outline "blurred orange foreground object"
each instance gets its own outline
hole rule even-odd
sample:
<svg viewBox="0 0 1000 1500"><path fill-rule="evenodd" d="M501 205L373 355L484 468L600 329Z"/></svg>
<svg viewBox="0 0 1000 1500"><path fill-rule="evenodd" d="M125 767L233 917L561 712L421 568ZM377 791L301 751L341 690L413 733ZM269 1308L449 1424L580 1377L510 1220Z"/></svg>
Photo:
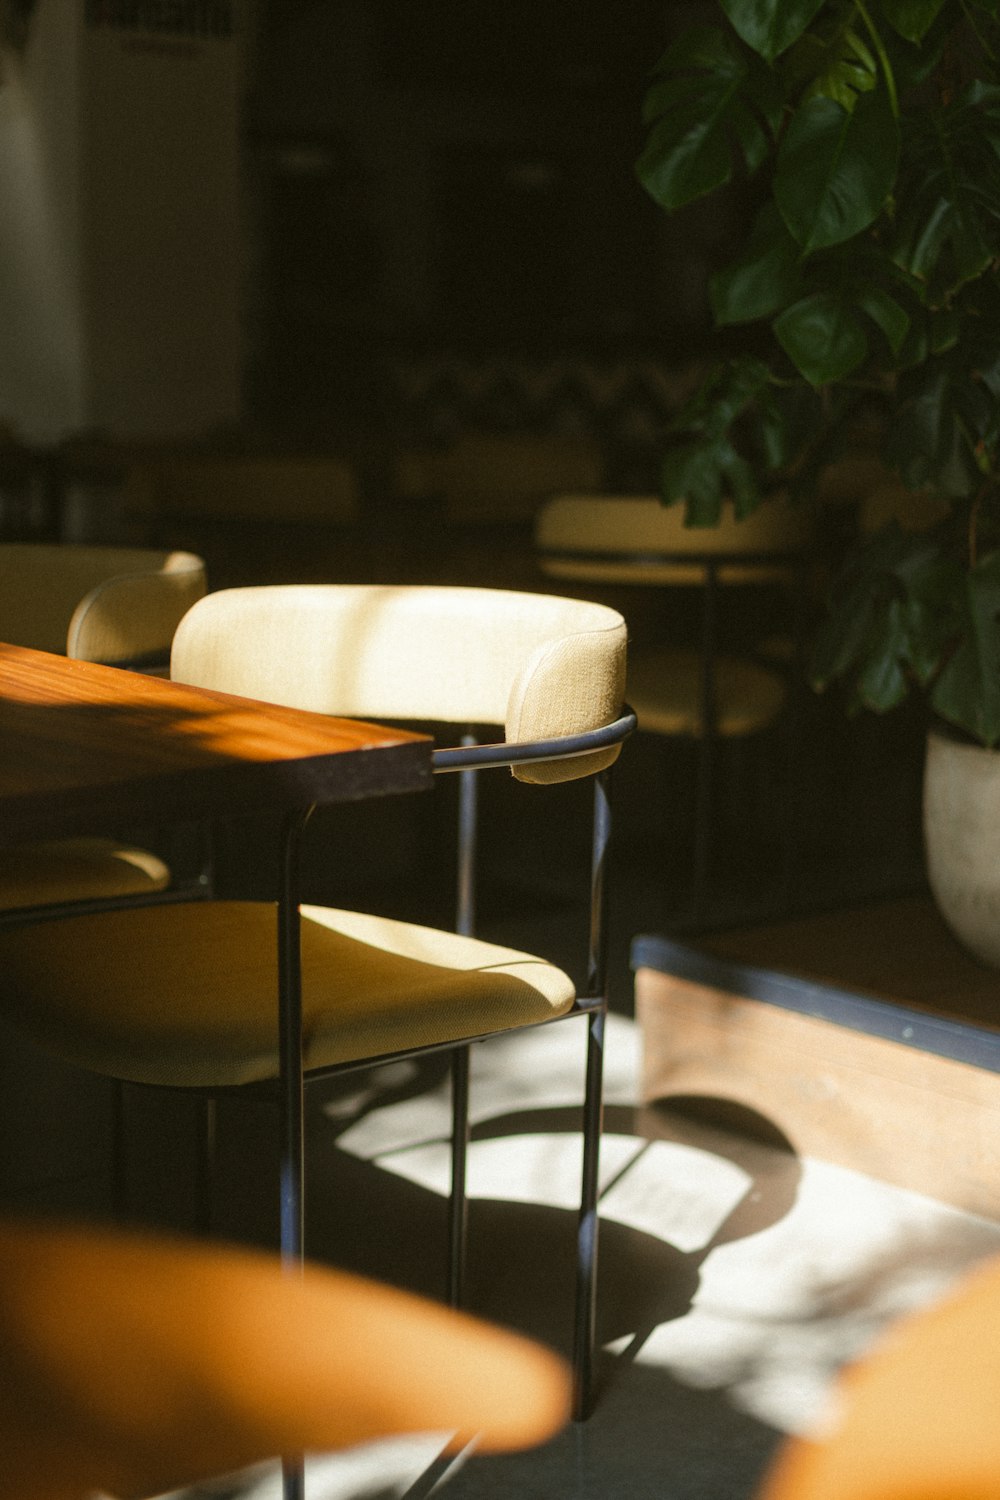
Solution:
<svg viewBox="0 0 1000 1500"><path fill-rule="evenodd" d="M528 1447L546 1440L566 1421L570 1398L568 1372L554 1355L527 1340L408 1294L312 1265L296 1276L267 1255L102 1230L20 1223L0 1226L0 1498L14 1500L81 1500L94 1489L125 1497L153 1495L285 1453L328 1451L392 1434L427 1430L453 1434L451 1447L460 1447L477 1433L483 1452Z"/></svg>
<svg viewBox="0 0 1000 1500"><path fill-rule="evenodd" d="M843 1377L836 1426L822 1442L795 1440L784 1448L758 1500L996 1500L1000 1495L1000 1261L991 1261L961 1282L957 1290L933 1307L902 1320L871 1354Z"/></svg>

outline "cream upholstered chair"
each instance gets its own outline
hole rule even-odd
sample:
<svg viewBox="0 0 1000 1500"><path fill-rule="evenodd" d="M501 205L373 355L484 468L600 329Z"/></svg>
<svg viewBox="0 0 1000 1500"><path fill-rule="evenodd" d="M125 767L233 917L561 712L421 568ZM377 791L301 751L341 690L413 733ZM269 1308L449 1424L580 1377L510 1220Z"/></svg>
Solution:
<svg viewBox="0 0 1000 1500"><path fill-rule="evenodd" d="M195 554L136 548L59 544L0 544L0 641L92 661L143 669L166 669L174 629L188 608L206 592L205 564ZM0 911L67 902L140 896L163 889L171 875L159 856L119 840L107 838L77 838L26 845L6 852L0 864Z"/></svg>
<svg viewBox="0 0 1000 1500"><path fill-rule="evenodd" d="M609 827L608 771L635 719L622 709L627 631L620 615L608 607L542 595L467 588L294 585L225 590L206 596L187 614L175 635L171 673L184 682L310 710L365 718L506 726L504 744L444 746L434 752L434 769L461 773L462 829L457 934L348 911L303 905L301 929L303 1068L314 1076L430 1049L455 1048L449 1296L460 1301L465 1212L464 1165L467 1130L468 1040L577 1013L590 1018L576 1337L577 1407L582 1412L589 1398L593 1337L597 1158L601 1113L601 1060L605 994L602 892ZM213 1090L263 1085L280 1075L275 912L268 902L211 900L74 916L0 932L0 998L8 1015L41 1042L81 1066L132 1082ZM476 769L509 765L520 781L541 784L590 776L596 785L591 947L583 986L544 959L473 938L472 810ZM283 1217L286 1248L294 1249L300 1206ZM300 1181L301 1161L284 1162L285 1192Z"/></svg>
<svg viewBox="0 0 1000 1500"><path fill-rule="evenodd" d="M34 543L0 543L0 640L85 660L132 667L167 666L174 629L185 612L207 591L203 559L189 553L142 548Z"/></svg>
<svg viewBox="0 0 1000 1500"><path fill-rule="evenodd" d="M574 585L583 583L656 589L697 589L700 595L700 638L695 646L657 641L631 646L626 694L643 732L696 739L700 746L695 810L694 911L700 915L710 859L714 747L718 740L736 740L765 729L777 719L787 698L787 676L781 669L790 647L771 642L772 659L756 659L749 653L718 650L721 590L733 586L788 585L794 581L808 542L809 528L804 512L783 500L768 501L742 520L727 506L717 526L692 528L684 524L684 506L665 506L657 496L565 495L555 496L539 509L534 532L537 559L544 574Z"/></svg>
<svg viewBox="0 0 1000 1500"><path fill-rule="evenodd" d="M531 1447L555 1434L568 1416L569 1372L552 1354L524 1338L394 1289L313 1265L292 1278L274 1257L172 1239L60 1224L21 1221L0 1225L0 1500L84 1500L98 1491L123 1497L156 1495L288 1453L327 1452L386 1436L420 1431L446 1433L449 1452L461 1449L473 1436L484 1453Z"/></svg>

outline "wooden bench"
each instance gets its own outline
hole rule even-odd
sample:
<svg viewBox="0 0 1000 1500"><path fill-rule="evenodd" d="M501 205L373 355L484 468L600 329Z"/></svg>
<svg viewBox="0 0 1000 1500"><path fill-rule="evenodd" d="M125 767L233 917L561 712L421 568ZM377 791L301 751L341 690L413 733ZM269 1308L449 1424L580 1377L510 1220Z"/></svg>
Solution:
<svg viewBox="0 0 1000 1500"><path fill-rule="evenodd" d="M982 965L959 947L927 897L914 897L767 926L712 935L694 946L657 936L639 936L632 945L637 1017L643 1044L642 1097L644 1103L683 1096L741 1104L765 1116L789 1139L797 1152L848 1167L990 1217L1000 1218L1000 973Z"/></svg>

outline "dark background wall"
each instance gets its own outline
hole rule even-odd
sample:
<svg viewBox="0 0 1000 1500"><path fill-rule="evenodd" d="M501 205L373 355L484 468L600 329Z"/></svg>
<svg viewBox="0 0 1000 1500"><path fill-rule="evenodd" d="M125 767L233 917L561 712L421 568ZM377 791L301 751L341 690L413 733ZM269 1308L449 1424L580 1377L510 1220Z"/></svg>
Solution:
<svg viewBox="0 0 1000 1500"><path fill-rule="evenodd" d="M493 426L581 426L604 419L648 429L676 399L670 376L704 352L706 262L739 222L732 205L697 206L670 224L639 187L632 168L644 138L640 104L648 75L670 34L697 21L705 6L646 0L589 8L566 0L344 0L338 4L263 4L259 12L247 107L246 156L252 279L247 381L248 418L266 431L307 436L386 421L445 437L464 420Z"/></svg>

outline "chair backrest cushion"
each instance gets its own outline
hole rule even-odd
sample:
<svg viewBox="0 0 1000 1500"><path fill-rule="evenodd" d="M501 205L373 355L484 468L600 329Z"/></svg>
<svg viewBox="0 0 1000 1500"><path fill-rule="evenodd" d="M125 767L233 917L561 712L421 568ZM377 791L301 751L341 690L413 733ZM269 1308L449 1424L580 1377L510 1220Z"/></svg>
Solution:
<svg viewBox="0 0 1000 1500"><path fill-rule="evenodd" d="M207 591L204 562L194 554L153 549L34 543L0 545L0 640L92 661L112 662L137 660L157 654L166 657L176 625L189 607Z"/></svg>
<svg viewBox="0 0 1000 1500"><path fill-rule="evenodd" d="M618 716L624 693L626 626L618 612L599 604L539 594L461 587L350 585L282 585L219 591L206 597L187 614L175 636L171 672L176 680L305 709L360 718L503 726L509 742L554 737L603 726ZM614 759L616 749L568 761L530 763L514 771L528 781L565 780L588 774Z"/></svg>
<svg viewBox="0 0 1000 1500"><path fill-rule="evenodd" d="M564 495L553 497L537 513L535 542L543 569L554 576L614 582L675 585L702 582L705 572L704 558L714 558L724 582L765 581L776 572L787 573L787 560L802 552L809 538L809 519L805 510L779 497L767 500L747 517L737 519L731 506L726 506L716 526L686 526L684 505L665 506L658 496Z"/></svg>

